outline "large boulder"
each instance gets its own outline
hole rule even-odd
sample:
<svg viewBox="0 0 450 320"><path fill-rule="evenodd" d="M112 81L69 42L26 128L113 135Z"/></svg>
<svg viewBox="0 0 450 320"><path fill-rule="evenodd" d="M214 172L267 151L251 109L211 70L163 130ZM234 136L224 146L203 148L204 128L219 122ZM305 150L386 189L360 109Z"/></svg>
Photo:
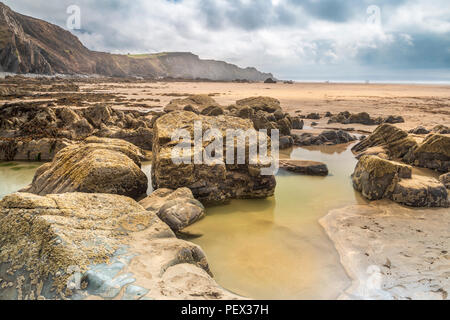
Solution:
<svg viewBox="0 0 450 320"><path fill-rule="evenodd" d="M325 163L312 161L294 160L280 160L280 169L281 169L299 174L305 175L318 176L327 176L329 172L327 165Z"/></svg>
<svg viewBox="0 0 450 320"><path fill-rule="evenodd" d="M445 173L450 171L450 137L445 135L435 134L431 134L425 138L425 140L420 144L411 149L405 157L405 161L419 167L423 167L439 171Z"/></svg>
<svg viewBox="0 0 450 320"><path fill-rule="evenodd" d="M155 191L149 196L139 202L145 209L153 212L175 232L180 231L204 217L205 213L205 209L201 202L195 199L190 189L186 188L182 188L175 190L166 189L162 188Z"/></svg>
<svg viewBox="0 0 450 320"><path fill-rule="evenodd" d="M353 186L357 191L361 192L364 197L370 200L379 200L386 198L405 205L416 207L448 207L448 195L445 186L436 179L420 176L412 175L412 168L407 165L373 156L362 156L359 161L352 176Z"/></svg>
<svg viewBox="0 0 450 320"><path fill-rule="evenodd" d="M201 162L200 164L196 164L191 154L182 164L175 164L172 158L172 153L177 145L183 142L185 147L191 150L194 144L194 122L199 121L202 125L202 135L208 129L218 129L226 141L227 130L240 130L239 136L244 137L246 130L255 130L251 121L227 116L210 117L197 115L193 113L184 111L177 111L157 119L154 128L153 158L152 171L152 182L155 189L163 188L174 189L185 187L191 189L195 197L202 202L222 202L236 198L264 198L273 195L276 183L273 175L261 175L261 169L272 164L254 160L252 165L248 156L249 144L248 138L245 142L246 155L244 164L226 164L222 162L210 163ZM181 138L177 141L172 141L172 136L177 129L183 129L190 134L191 140L185 141ZM201 150L193 150L201 156L211 142L205 142L199 146ZM227 153L227 147L224 141L224 158ZM237 143L233 146L234 154L237 154Z"/></svg>
<svg viewBox="0 0 450 320"><path fill-rule="evenodd" d="M251 108L256 111L263 111L269 113L274 113L278 110L281 110L280 101L276 99L269 97L264 97L261 96L257 97L252 97L236 101L236 105L239 107L243 107L246 106Z"/></svg>
<svg viewBox="0 0 450 320"><path fill-rule="evenodd" d="M382 124L368 137L353 147L352 150L356 155L364 152L373 147L382 147L385 154L387 154L390 159L401 159L413 148L417 146L416 140L408 135L408 133L390 124Z"/></svg>
<svg viewBox="0 0 450 320"><path fill-rule="evenodd" d="M130 198L116 195L75 193L41 196L24 193L17 193L4 197L0 204L0 300L86 299L193 299L232 299L238 298L221 288L213 281L204 252L196 245L176 238L170 228L159 219L154 212L148 211Z"/></svg>
<svg viewBox="0 0 450 320"><path fill-rule="evenodd" d="M38 169L31 185L21 191L42 195L72 192L101 193L117 194L137 198L145 194L148 186L147 176L140 170L141 160L144 156L141 150L130 143L120 140L92 137L79 144L69 146L58 152L51 163L46 163Z"/></svg>

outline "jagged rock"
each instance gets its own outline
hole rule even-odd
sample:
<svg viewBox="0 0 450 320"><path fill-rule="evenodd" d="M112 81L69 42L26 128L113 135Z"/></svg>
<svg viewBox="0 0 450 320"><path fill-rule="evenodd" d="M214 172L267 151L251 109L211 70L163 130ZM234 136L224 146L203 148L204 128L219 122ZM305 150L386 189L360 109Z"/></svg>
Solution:
<svg viewBox="0 0 450 320"><path fill-rule="evenodd" d="M446 186L447 189L450 189L450 173L445 173L447 174L444 174L439 177L439 181Z"/></svg>
<svg viewBox="0 0 450 320"><path fill-rule="evenodd" d="M292 137L290 136L282 136L281 138L280 136L279 147L281 150L291 148L293 146L294 142Z"/></svg>
<svg viewBox="0 0 450 320"><path fill-rule="evenodd" d="M415 128L410 130L409 133L420 135L428 134L431 132L422 126L419 126Z"/></svg>
<svg viewBox="0 0 450 320"><path fill-rule="evenodd" d="M435 126L432 130L432 132L440 134L450 134L450 128L448 126L442 125L439 125Z"/></svg>
<svg viewBox="0 0 450 320"><path fill-rule="evenodd" d="M299 117L293 117L292 122L292 128L295 130L302 130L304 126L304 121Z"/></svg>
<svg viewBox="0 0 450 320"><path fill-rule="evenodd" d="M280 160L280 168L288 171L300 174L316 176L327 176L329 172L327 165L325 163L312 161L294 160Z"/></svg>
<svg viewBox="0 0 450 320"><path fill-rule="evenodd" d="M154 128L154 136L152 170L152 182L155 189L162 188L177 189L183 187L191 189L195 197L202 202L222 202L236 198L263 198L273 195L276 183L274 176L261 176L261 169L271 164L265 163L250 166L248 156L247 156L243 165L226 164L222 163L212 164L203 163L198 165L194 163L192 155L187 160L191 159L190 163L174 164L171 153L178 143L183 142L186 147L192 147L195 141L171 141L174 130L183 128L189 132L192 140L194 136L194 121L201 121L203 126L203 132L209 128L219 129L225 139L227 129L242 130L241 134L248 130L253 128L252 121L226 116L212 117L200 116L190 112L177 111L159 118L156 122ZM249 150L248 140L246 138L246 150ZM224 157L226 154L226 145L224 141ZM203 144L202 153L207 144ZM236 145L234 149L236 155Z"/></svg>
<svg viewBox="0 0 450 320"><path fill-rule="evenodd" d="M159 189L155 191L149 196L139 202L145 209L156 213L159 218L163 221L175 232L180 231L204 217L205 213L205 208L199 201L195 199L190 189L186 188L181 188L176 190L164 189Z"/></svg>
<svg viewBox="0 0 450 320"><path fill-rule="evenodd" d="M450 137L448 136L437 134L431 134L420 144L410 150L404 158L406 162L413 164L416 166L423 167L439 171L444 173L450 171Z"/></svg>
<svg viewBox="0 0 450 320"><path fill-rule="evenodd" d="M320 120L321 117L320 116L318 113L311 113L307 115L306 118L309 119L316 120Z"/></svg>
<svg viewBox="0 0 450 320"><path fill-rule="evenodd" d="M120 140L91 137L86 139L83 143L69 146L58 152L51 163L46 163L38 169L31 185L21 191L41 195L74 192L118 194L137 198L146 193L148 185L147 176L140 170L141 160L145 156L140 149L127 142Z"/></svg>
<svg viewBox="0 0 450 320"><path fill-rule="evenodd" d="M400 163L391 161L374 156L363 156L359 161L352 176L353 184L354 188L361 193L366 198L370 200L379 200L386 198L408 206L419 207L448 207L448 195L445 186L435 179L421 176L413 175L411 167Z"/></svg>
<svg viewBox="0 0 450 320"><path fill-rule="evenodd" d="M293 135L294 140L294 144L300 146L323 145L331 145L342 144L357 140L357 138L347 132L340 130L336 131L332 130L328 130L319 134L305 133L298 135Z"/></svg>
<svg viewBox="0 0 450 320"><path fill-rule="evenodd" d="M198 246L176 238L172 231L151 211L147 211L132 199L116 195L75 193L41 196L24 193L17 193L4 197L0 204L0 267L0 300L21 299L31 300L44 299L109 299L120 298L120 293L124 292L123 299L191 299L195 296L201 299L236 299L237 297L220 288L211 277L205 254Z"/></svg>
<svg viewBox="0 0 450 320"><path fill-rule="evenodd" d="M29 141L25 140L8 140L0 141L0 160L5 161L51 161L57 152L74 143L67 139L59 139L41 138L43 139Z"/></svg>
<svg viewBox="0 0 450 320"><path fill-rule="evenodd" d="M408 136L408 133L390 124L382 124L368 137L353 147L352 150L355 154L361 153L372 147L382 147L385 154L387 154L390 159L398 159L402 158L413 148L417 146L417 142L413 138Z"/></svg>
<svg viewBox="0 0 450 320"><path fill-rule="evenodd" d="M352 176L353 184L354 188L363 194L363 196L370 200L379 200L384 198L388 198L393 191L397 182L402 178L411 178L412 170L410 166L387 160L374 156L363 156L359 161Z"/></svg>

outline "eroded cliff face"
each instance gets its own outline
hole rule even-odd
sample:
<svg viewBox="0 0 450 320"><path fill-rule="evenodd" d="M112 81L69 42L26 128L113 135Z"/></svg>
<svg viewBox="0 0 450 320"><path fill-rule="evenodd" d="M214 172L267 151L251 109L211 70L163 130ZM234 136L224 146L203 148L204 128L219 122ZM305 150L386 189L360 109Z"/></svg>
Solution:
<svg viewBox="0 0 450 320"><path fill-rule="evenodd" d="M0 2L0 71L19 73L58 74L95 74L118 77L137 76L152 78L167 77L189 79L205 79L223 81L242 79L253 81L263 81L268 78L273 78L272 74L262 73L253 68L243 69L225 62L209 60L201 60L198 56L187 52L140 55L115 55L107 53L90 51L71 33L57 26L44 21L16 13Z"/></svg>

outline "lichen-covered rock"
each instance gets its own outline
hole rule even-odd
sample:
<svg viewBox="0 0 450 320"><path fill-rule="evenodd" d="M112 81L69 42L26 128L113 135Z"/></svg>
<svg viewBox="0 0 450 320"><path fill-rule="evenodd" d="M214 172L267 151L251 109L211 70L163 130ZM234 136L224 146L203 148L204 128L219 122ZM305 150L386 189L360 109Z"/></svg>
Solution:
<svg viewBox="0 0 450 320"><path fill-rule="evenodd" d="M411 149L405 157L405 161L412 164L416 166L423 167L439 171L444 173L450 171L450 137L448 136L437 134L431 134L420 144L415 147Z"/></svg>
<svg viewBox="0 0 450 320"><path fill-rule="evenodd" d="M352 176L353 184L354 188L363 194L363 196L370 200L379 200L383 198L389 197L395 187L396 183L402 178L411 178L412 170L409 166L399 163L383 159L376 156L363 156L359 161Z"/></svg>
<svg viewBox="0 0 450 320"><path fill-rule="evenodd" d="M269 113L274 113L278 110L281 110L280 101L276 99L269 97L251 97L249 98L248 98L236 101L236 105L239 107L243 107L246 106L251 108L256 111L263 111Z"/></svg>
<svg viewBox="0 0 450 320"><path fill-rule="evenodd" d="M413 148L417 146L416 140L409 136L408 133L390 124L382 124L368 137L353 147L352 150L355 154L361 153L372 147L382 147L390 159L401 159Z"/></svg>
<svg viewBox="0 0 450 320"><path fill-rule="evenodd" d="M148 211L130 198L115 195L75 193L41 196L23 193L17 193L5 197L0 203L0 293L0 299L120 299L186 299L194 297L201 299L231 299L237 297L220 288L211 277L205 255L198 246L176 238L171 229L159 219L154 212Z"/></svg>
<svg viewBox="0 0 450 320"><path fill-rule="evenodd" d="M12 139L4 140L0 140L0 160L5 161L51 161L57 152L74 143L66 138L61 139L41 138L43 139L29 140L18 140Z"/></svg>
<svg viewBox="0 0 450 320"><path fill-rule="evenodd" d="M149 196L139 202L145 209L156 213L159 218L163 221L175 232L180 231L204 217L205 213L205 208L199 201L195 199L190 189L186 188L181 188L176 190L164 189L159 189L155 191Z"/></svg>
<svg viewBox="0 0 450 320"><path fill-rule="evenodd" d="M46 163L38 169L31 185L21 191L42 195L71 192L104 193L123 195L137 198L146 193L148 183L146 175L140 170L141 160L144 156L141 150L130 143L120 140L92 137L87 139L83 143L69 146L58 152L51 163Z"/></svg>
<svg viewBox="0 0 450 320"><path fill-rule="evenodd" d="M447 189L450 189L450 172L445 174L444 174L439 177L439 181L446 186Z"/></svg>
<svg viewBox="0 0 450 320"><path fill-rule="evenodd" d="M264 166L270 166L270 162L253 165L249 164L248 152L246 152L245 164L226 164L222 163L208 164L202 160L202 164L195 164L191 156L190 163L175 164L172 159L172 152L176 145L183 141L172 141L172 136L176 129L184 129L188 131L192 140L194 136L194 121L201 121L203 128L203 133L210 128L218 129L225 139L228 129L234 130L238 129L242 130L240 134L245 134L246 130L253 129L252 121L226 116L213 117L201 116L187 111L177 111L157 119L154 128L154 136L152 170L152 182L155 189L163 188L176 189L184 187L191 189L195 197L202 202L222 202L236 198L264 198L273 195L276 183L273 175L264 176L259 173ZM192 148L194 141L190 140L187 146ZM209 143L205 143L201 149L201 154ZM246 139L246 150L249 150L249 143ZM224 141L224 157L226 154L226 145ZM233 149L236 155L236 143Z"/></svg>
<svg viewBox="0 0 450 320"><path fill-rule="evenodd" d="M282 169L299 174L315 176L327 176L329 172L327 165L325 163L312 161L294 160L280 160L280 169Z"/></svg>
<svg viewBox="0 0 450 320"><path fill-rule="evenodd" d="M370 200L380 200L384 198L390 199L398 203L415 207L448 207L448 195L445 186L436 179L417 175L412 175L412 170L410 166L380 158L376 156L363 156L359 161L352 176L353 185L356 190L362 193L364 197Z"/></svg>

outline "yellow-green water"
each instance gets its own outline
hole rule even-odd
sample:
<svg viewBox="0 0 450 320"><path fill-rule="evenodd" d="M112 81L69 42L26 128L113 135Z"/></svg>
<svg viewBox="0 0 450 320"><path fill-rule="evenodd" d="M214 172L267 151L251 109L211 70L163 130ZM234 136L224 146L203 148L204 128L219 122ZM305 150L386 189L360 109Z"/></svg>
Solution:
<svg viewBox="0 0 450 320"><path fill-rule="evenodd" d="M15 192L31 183L33 179L36 169L42 164L35 162L0 162L0 199L6 195Z"/></svg>
<svg viewBox="0 0 450 320"><path fill-rule="evenodd" d="M315 160L327 163L331 175L327 177L301 176L281 171L277 177L277 185L275 197L265 200L237 200L228 205L208 208L206 218L185 230L191 235L186 238L201 246L206 253L213 273L217 282L228 290L247 297L261 299L335 299L350 283L348 278L340 263L338 253L317 221L331 209L363 201L353 189L350 176L356 166L356 161L350 150L343 146L302 149L298 148L289 153L292 159Z"/></svg>

